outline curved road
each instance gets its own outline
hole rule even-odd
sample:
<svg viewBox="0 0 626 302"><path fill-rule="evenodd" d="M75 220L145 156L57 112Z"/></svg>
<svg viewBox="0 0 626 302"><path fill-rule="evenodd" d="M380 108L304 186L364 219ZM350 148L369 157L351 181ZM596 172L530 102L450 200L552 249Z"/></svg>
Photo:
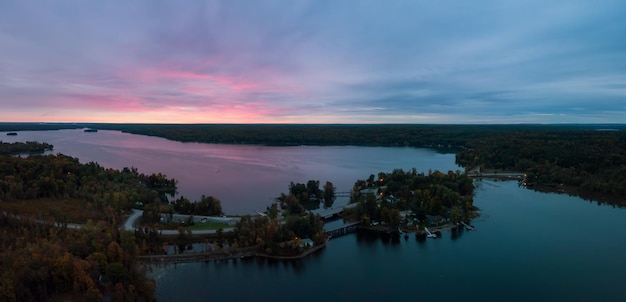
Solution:
<svg viewBox="0 0 626 302"><path fill-rule="evenodd" d="M132 209L132 214L128 218L124 224L123 229L126 230L133 231L138 228L135 227L137 219L143 215L143 211L136 209ZM218 230L191 230L191 234L195 235L216 234ZM159 234L166 235L177 235L179 234L178 230L161 230ZM234 228L224 228L222 232L230 232L234 231Z"/></svg>

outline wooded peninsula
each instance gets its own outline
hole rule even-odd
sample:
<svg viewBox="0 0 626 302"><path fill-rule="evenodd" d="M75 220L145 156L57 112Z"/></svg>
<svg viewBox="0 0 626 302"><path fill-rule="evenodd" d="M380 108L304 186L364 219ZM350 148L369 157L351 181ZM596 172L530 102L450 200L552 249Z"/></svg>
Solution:
<svg viewBox="0 0 626 302"><path fill-rule="evenodd" d="M177 213L191 215L222 215L219 198L204 195L199 201L189 201L183 197L173 200L178 182L162 174L144 175L134 168L108 169L92 162L81 165L77 159L63 155L36 155L54 148L43 142L0 143L0 264L0 301L63 300L153 300L154 281L147 278L140 256L162 253L164 244L175 243L182 248L194 240L188 231L180 227L178 237L166 238L159 234L163 215ZM157 136L179 141L232 144L297 145L336 145L425 147L456 154L456 161L468 171L514 172L525 173L523 182L527 187L545 191L561 192L619 206L626 204L626 126L620 125L216 125L70 124L0 124L0 131L51 130L77 128L126 131L130 133ZM345 210L343 218L369 225L379 221L390 228L407 227L407 218L399 213L410 209L417 221L427 221L429 217L441 217L451 222L467 221L474 216L472 179L465 173L432 171L426 174L413 171L393 170L357 180L351 193L351 201L357 205ZM228 239L221 234L203 239L213 246L256 250L266 255L289 256L302 252L302 238L311 238L316 245L326 241L321 218L306 210L312 207L331 207L335 192L332 183L312 180L305 184L290 183L288 194L281 194L274 205L268 206L265 217L242 216ZM135 207L143 208L142 230L124 231L120 225ZM32 154L24 158L14 155Z"/></svg>

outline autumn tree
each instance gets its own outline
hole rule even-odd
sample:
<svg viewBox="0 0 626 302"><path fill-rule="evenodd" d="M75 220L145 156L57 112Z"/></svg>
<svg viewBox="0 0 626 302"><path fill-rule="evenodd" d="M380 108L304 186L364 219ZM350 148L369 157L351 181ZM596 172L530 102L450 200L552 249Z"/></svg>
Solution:
<svg viewBox="0 0 626 302"><path fill-rule="evenodd" d="M328 208L332 207L333 204L336 197L335 198L335 193L336 189L334 185L331 182L327 181L324 186L323 192L324 202L324 208Z"/></svg>

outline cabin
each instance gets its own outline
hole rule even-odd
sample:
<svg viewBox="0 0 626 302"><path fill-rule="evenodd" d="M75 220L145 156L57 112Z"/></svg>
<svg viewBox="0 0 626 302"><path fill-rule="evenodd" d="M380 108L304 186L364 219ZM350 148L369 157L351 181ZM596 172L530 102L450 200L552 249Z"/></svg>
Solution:
<svg viewBox="0 0 626 302"><path fill-rule="evenodd" d="M303 238L305 239L302 239L299 245L299 247L304 248L310 248L314 246L314 241L312 239L308 238Z"/></svg>

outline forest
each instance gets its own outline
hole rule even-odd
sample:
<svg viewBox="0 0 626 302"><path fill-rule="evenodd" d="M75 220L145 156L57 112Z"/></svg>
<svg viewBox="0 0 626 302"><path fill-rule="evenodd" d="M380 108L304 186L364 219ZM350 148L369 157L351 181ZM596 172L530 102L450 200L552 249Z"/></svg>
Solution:
<svg viewBox="0 0 626 302"><path fill-rule="evenodd" d="M32 142L23 142L7 143L3 143L0 139L0 155L8 155L31 154L36 154L45 152L53 149L52 145L46 143Z"/></svg>
<svg viewBox="0 0 626 302"><path fill-rule="evenodd" d="M430 215L432 217L439 216L453 223L466 222L475 217L477 208L473 204L474 185L471 178L460 171L444 173L437 171L430 171L426 174L418 172L414 169L407 171L396 169L390 173L381 172L376 176L372 174L366 179L356 181L352 192L351 203L357 203L356 207L344 211L344 219L361 222L367 226L374 222L381 222L395 229L400 226L406 226L408 217L402 218L399 212L410 210L416 220L424 223Z"/></svg>
<svg viewBox="0 0 626 302"><path fill-rule="evenodd" d="M525 183L528 187L543 191L550 191L567 193L585 198L616 205L624 206L626 201L626 131L588 130L551 130L538 132L534 131L515 131L500 133L485 137L480 140L468 142L467 148L456 154L457 163L465 166L469 169L476 167L483 169L494 169L498 171L517 171L526 173Z"/></svg>
<svg viewBox="0 0 626 302"><path fill-rule="evenodd" d="M161 203L165 195L173 195L176 190L176 181L161 174L143 175L134 168L119 170L106 169L95 163L80 164L77 159L62 155L31 155L25 158L6 155L26 152L49 150L53 146L37 143L15 144L0 143L0 148L4 155L0 155L0 301L39 301L58 300L91 301L109 300L116 301L152 301L155 283L147 278L143 267L136 259L150 235L139 232L120 231L118 224L136 200ZM74 223L81 223L81 228L72 227Z"/></svg>
<svg viewBox="0 0 626 302"><path fill-rule="evenodd" d="M322 202L325 208L331 207L335 199L335 188L333 184L327 181L321 189L319 180L310 180L306 183L289 183L289 194L282 193L271 206L267 207L267 215L257 217L245 216L237 223L235 235L240 247L257 246L259 252L273 256L292 256L300 254L302 250L301 245L302 239L309 238L316 244L321 244L325 242L326 238L323 227L324 223L319 215L314 215L306 210L318 209Z"/></svg>

